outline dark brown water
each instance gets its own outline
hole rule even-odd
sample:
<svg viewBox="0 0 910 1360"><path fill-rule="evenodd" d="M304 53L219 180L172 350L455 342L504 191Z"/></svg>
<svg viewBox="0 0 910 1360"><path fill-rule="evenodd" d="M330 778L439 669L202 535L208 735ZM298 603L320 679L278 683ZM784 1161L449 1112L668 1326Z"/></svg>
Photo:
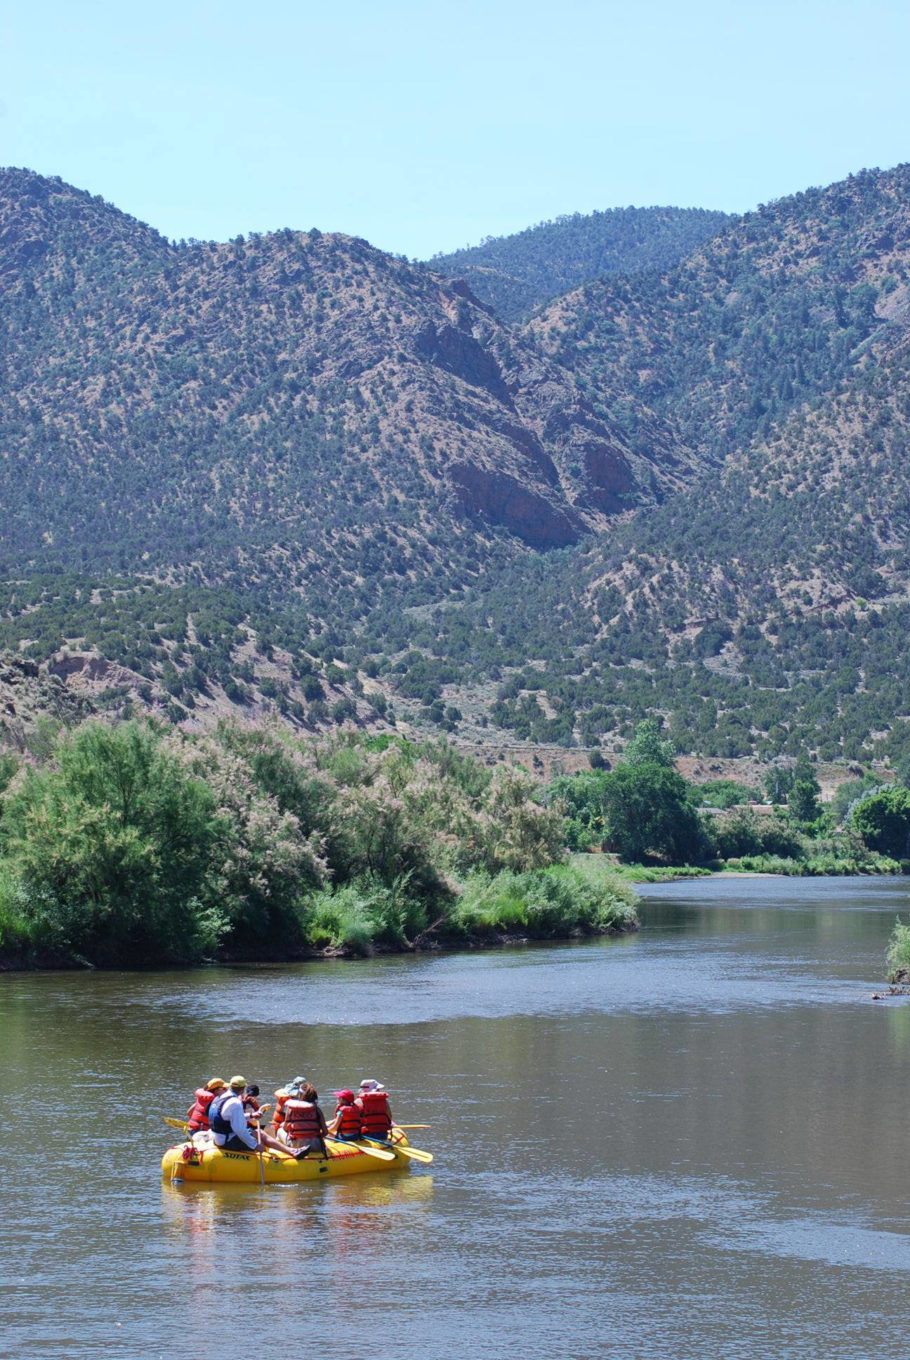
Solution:
<svg viewBox="0 0 910 1360"><path fill-rule="evenodd" d="M443 1356L661 1360L792 1360L907 1356L910 1220L906 1198L910 1133L910 1002L872 1002L894 916L910 907L905 880L718 880L646 890L643 932L633 939L438 957L188 973L18 976L0 979L0 1044L5 1114L1 1162L4 1219L0 1245L0 1354L21 1357L197 1357L283 1353L290 1344L331 1360L433 1360ZM299 1071L325 1092L372 1074L390 1085L398 1119L433 1124L420 1138L437 1156L431 1170L298 1187L179 1188L159 1182L159 1158L170 1137L160 1115L182 1114L198 1081L239 1071L268 1089Z"/></svg>

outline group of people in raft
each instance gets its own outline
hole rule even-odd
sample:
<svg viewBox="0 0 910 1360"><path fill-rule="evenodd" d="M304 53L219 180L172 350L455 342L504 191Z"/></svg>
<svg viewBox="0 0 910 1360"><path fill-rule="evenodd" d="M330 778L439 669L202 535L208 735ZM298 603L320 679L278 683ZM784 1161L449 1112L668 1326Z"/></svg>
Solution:
<svg viewBox="0 0 910 1360"><path fill-rule="evenodd" d="M337 1102L333 1117L328 1123L319 1104L317 1090L305 1077L298 1077L276 1090L270 1133L260 1127L260 1117L270 1108L259 1104L259 1086L247 1084L243 1076L237 1075L226 1082L216 1076L194 1092L194 1103L187 1112L187 1126L190 1136L208 1130L216 1146L227 1152L250 1153L270 1148L299 1159L313 1153L326 1158L326 1137L353 1142L360 1139L387 1141L393 1124L387 1093L383 1084L372 1078L363 1079L356 1094L350 1088L334 1092Z"/></svg>

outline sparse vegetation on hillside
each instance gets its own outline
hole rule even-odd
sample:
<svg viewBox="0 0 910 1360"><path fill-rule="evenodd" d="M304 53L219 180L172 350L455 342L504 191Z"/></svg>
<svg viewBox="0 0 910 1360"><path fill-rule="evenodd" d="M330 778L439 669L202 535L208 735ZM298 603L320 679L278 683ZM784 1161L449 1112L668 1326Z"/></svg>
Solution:
<svg viewBox="0 0 910 1360"><path fill-rule="evenodd" d="M907 320L910 315L910 167L898 167L766 205L667 268L589 282L543 309L521 332L499 324L459 286L350 238L287 231L228 243L171 243L87 194L21 170L0 173L4 306L4 520L0 530L0 643L124 716L147 709L187 727L272 713L296 728L409 724L409 730L588 749L604 760L648 714L662 714L676 749L716 756L795 757L805 746L824 760L906 759L910 751L910 690L903 679L910 612ZM558 240L583 258L591 221L572 218ZM542 269L548 232L523 233ZM13 713L7 740L24 744Z"/></svg>
<svg viewBox="0 0 910 1360"><path fill-rule="evenodd" d="M477 246L434 256L427 266L435 272L465 279L478 299L490 305L503 320L515 322L547 302L590 279L616 273L632 273L650 269L664 269L676 263L734 219L726 214L698 209L628 207L587 214L576 213L545 222L509 236L487 239Z"/></svg>

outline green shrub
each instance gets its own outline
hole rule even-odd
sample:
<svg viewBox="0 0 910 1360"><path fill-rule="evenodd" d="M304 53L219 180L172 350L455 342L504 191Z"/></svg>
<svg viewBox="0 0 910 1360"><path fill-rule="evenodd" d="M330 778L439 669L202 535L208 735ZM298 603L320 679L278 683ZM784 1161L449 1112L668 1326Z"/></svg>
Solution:
<svg viewBox="0 0 910 1360"><path fill-rule="evenodd" d="M325 888L310 899L306 909L305 935L309 944L316 948L345 949L357 954L367 954L372 944L372 926L367 914L365 900L355 885L351 884L336 889Z"/></svg>
<svg viewBox="0 0 910 1360"><path fill-rule="evenodd" d="M533 938L546 938L578 932L591 933L630 928L636 921L636 896L633 889L617 877L606 875L595 881L571 866L560 865L518 874L506 870L493 876L479 873L470 877L447 923L464 934L485 934L519 929Z"/></svg>
<svg viewBox="0 0 910 1360"><path fill-rule="evenodd" d="M305 934L308 942L318 948L345 948L357 953L368 953L374 944L397 946L409 944L428 924L425 906L409 892L406 879L389 885L367 875L342 886L324 889L309 900L305 915Z"/></svg>
<svg viewBox="0 0 910 1360"><path fill-rule="evenodd" d="M737 808L721 816L712 818L707 828L716 856L721 859L739 858L743 856L768 855L789 859L800 857L804 854L804 841L797 829L781 817L759 814L748 808Z"/></svg>
<svg viewBox="0 0 910 1360"><path fill-rule="evenodd" d="M128 723L116 728L89 722L74 735L61 737L56 750L58 768L29 769L7 798L3 821L10 866L21 882L24 914L37 943L58 953L105 964L193 960L215 948L223 926L208 881L211 853L219 828L214 799L203 780L190 777L161 746L160 736L146 724Z"/></svg>
<svg viewBox="0 0 910 1360"><path fill-rule="evenodd" d="M859 832L867 846L876 851L895 857L910 857L910 790L898 785L893 785L862 798L851 807L850 818L851 824Z"/></svg>
<svg viewBox="0 0 910 1360"><path fill-rule="evenodd" d="M732 807L757 800L757 790L731 779L719 779L692 786L693 797L700 806L727 810Z"/></svg>
<svg viewBox="0 0 910 1360"><path fill-rule="evenodd" d="M889 969L888 980L893 982L898 980L898 974L910 971L910 924L905 924L897 917L888 948L886 960Z"/></svg>
<svg viewBox="0 0 910 1360"><path fill-rule="evenodd" d="M34 919L29 918L26 895L21 880L9 863L0 862L0 951L4 955L11 956L22 955L35 944L35 932Z"/></svg>

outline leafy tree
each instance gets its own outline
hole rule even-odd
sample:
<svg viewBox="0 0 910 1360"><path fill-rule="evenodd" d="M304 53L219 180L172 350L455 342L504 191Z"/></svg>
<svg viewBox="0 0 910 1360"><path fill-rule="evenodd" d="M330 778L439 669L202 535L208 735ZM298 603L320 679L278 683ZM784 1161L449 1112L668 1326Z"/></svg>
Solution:
<svg viewBox="0 0 910 1360"><path fill-rule="evenodd" d="M815 821L819 814L819 800L820 786L814 777L810 779L804 778L795 779L788 794L787 805L794 818L799 822L806 823Z"/></svg>
<svg viewBox="0 0 910 1360"><path fill-rule="evenodd" d="M564 854L564 809L559 805L547 807L538 801L539 787L529 774L511 765L497 767L483 798L483 815L481 833L484 866L494 873L503 868L519 872L546 867L561 860Z"/></svg>
<svg viewBox="0 0 910 1360"><path fill-rule="evenodd" d="M850 816L853 827L858 831L869 848L898 859L910 859L910 791L904 787L894 785L863 798L853 806Z"/></svg>
<svg viewBox="0 0 910 1360"><path fill-rule="evenodd" d="M686 781L674 770L653 762L636 763L623 763L604 777L603 800L607 846L628 861L640 861L651 853L676 863L696 862L704 852L706 844L701 822L689 799Z"/></svg>
<svg viewBox="0 0 910 1360"><path fill-rule="evenodd" d="M746 804L755 799L757 791L733 779L722 779L695 785L693 789L693 796L701 805L725 809L741 804Z"/></svg>
<svg viewBox="0 0 910 1360"><path fill-rule="evenodd" d="M674 743L663 735L663 718L649 717L638 724L624 754L624 762L629 765L654 764L672 770L675 760L675 750Z"/></svg>
<svg viewBox="0 0 910 1360"><path fill-rule="evenodd" d="M145 725L133 722L114 729L95 722L60 740L57 750L58 768L30 769L3 809L4 848L25 890L26 914L50 947L103 963L193 959L216 944L226 925L210 892L211 854L222 829L214 798L206 783L187 774L176 759L163 749L157 732Z"/></svg>

